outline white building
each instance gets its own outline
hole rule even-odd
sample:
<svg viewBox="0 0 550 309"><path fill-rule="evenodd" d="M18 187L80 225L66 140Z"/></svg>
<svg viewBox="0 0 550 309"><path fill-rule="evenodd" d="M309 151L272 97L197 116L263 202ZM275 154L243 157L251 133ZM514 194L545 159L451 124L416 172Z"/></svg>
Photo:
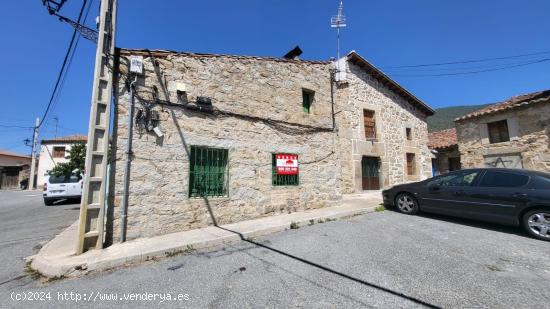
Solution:
<svg viewBox="0 0 550 309"><path fill-rule="evenodd" d="M52 139L45 139L41 141L37 178L37 187L44 187L45 178L50 170L54 168L56 164L69 161L66 158L69 153L69 151L74 144L81 143L86 143L87 137L83 135L70 135L68 136L60 137Z"/></svg>

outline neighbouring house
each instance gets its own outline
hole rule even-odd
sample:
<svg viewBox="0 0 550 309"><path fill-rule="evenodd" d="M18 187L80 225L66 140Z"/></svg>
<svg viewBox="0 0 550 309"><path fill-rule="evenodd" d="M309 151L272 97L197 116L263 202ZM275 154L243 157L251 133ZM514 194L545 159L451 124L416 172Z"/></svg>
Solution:
<svg viewBox="0 0 550 309"><path fill-rule="evenodd" d="M445 130L430 132L428 137L429 141L428 145L433 154L432 163L433 175L440 175L452 171L461 169L461 164L460 153L458 149L458 143L456 131L456 128L451 128Z"/></svg>
<svg viewBox="0 0 550 309"><path fill-rule="evenodd" d="M334 62L300 60L290 53L282 58L242 56L149 50L119 49L118 54L118 67L114 90L115 96L114 123L111 144L113 157L110 169L109 205L106 225L107 241L119 238L121 231L121 209L124 192L125 149L129 130L127 119L131 100L130 83L134 78L128 75L130 57L143 56L143 74L135 77L135 101L129 183L126 234L127 239L157 235L203 227L213 223L222 224L278 214L330 206L341 199L343 194L359 193L366 189L376 189L404 182L423 179L431 175L431 166L426 119L434 111L353 51L337 62L340 70L336 75Z"/></svg>
<svg viewBox="0 0 550 309"><path fill-rule="evenodd" d="M30 173L31 162L32 160L30 155L24 155L4 150L0 150L0 189L15 189L20 188L21 182L25 181L28 184Z"/></svg>
<svg viewBox="0 0 550 309"><path fill-rule="evenodd" d="M84 135L70 135L49 139L45 139L41 141L37 178L37 187L43 187L45 182L45 176L47 176L49 171L54 168L56 164L63 163L68 161L67 156L72 146L77 143L86 143L88 137Z"/></svg>
<svg viewBox="0 0 550 309"><path fill-rule="evenodd" d="M547 90L513 97L501 103L494 104L466 115L455 120L462 166L467 168L476 167L493 167L522 168L541 171L550 171L550 90Z"/></svg>

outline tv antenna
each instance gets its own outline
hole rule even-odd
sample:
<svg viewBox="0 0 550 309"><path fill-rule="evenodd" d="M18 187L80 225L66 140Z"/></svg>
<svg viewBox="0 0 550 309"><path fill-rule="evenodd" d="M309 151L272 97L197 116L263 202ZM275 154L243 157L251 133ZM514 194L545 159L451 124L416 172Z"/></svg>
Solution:
<svg viewBox="0 0 550 309"><path fill-rule="evenodd" d="M344 1L340 0L338 10L338 14L331 17L331 28L336 28L337 32L337 61L341 60L340 59L340 28L345 28L346 26L346 18L343 13L343 2ZM339 71L339 66L338 69Z"/></svg>

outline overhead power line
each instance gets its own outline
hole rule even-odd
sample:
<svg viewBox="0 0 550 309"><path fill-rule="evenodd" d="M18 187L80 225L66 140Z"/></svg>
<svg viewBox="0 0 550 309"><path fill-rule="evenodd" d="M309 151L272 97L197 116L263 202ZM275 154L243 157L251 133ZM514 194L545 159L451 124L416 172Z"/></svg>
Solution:
<svg viewBox="0 0 550 309"><path fill-rule="evenodd" d="M461 75L474 74L486 72L496 71L514 68L519 67L550 61L550 58L542 59L525 63L512 65L504 66L498 68L479 70L475 71L459 72L450 73L430 74L391 74L392 76L409 77L419 77L442 76L448 76Z"/></svg>
<svg viewBox="0 0 550 309"><path fill-rule="evenodd" d="M70 68L80 40L80 36L77 36L77 37L67 63L67 67L65 71L59 86L59 88L55 96L52 106L50 110L52 111L55 110L58 101L62 91L65 84L66 79L70 71ZM93 0L91 0L88 5L86 9L86 13L84 14L83 23L85 23L87 19ZM43 121L47 122L46 123L50 120L48 119Z"/></svg>
<svg viewBox="0 0 550 309"><path fill-rule="evenodd" d="M56 94L58 88L66 67L69 57L74 46L75 39L77 35L77 29L74 29L70 42L68 47L60 70L53 90L50 96L49 102L37 127L38 128L41 126L47 116ZM80 23L87 1L88 0L84 0L78 16L77 23Z"/></svg>
<svg viewBox="0 0 550 309"><path fill-rule="evenodd" d="M550 53L550 51L544 51L540 52L530 53L508 56L500 57L487 58L456 61L437 63L426 64L410 65L394 66L390 66L380 67L384 69L411 68L420 67L439 66L450 65L470 63L482 62L498 60L512 59L517 58L537 55L548 54Z"/></svg>
<svg viewBox="0 0 550 309"><path fill-rule="evenodd" d="M0 124L0 127L5 128L12 128L29 129L34 129L34 127L26 126L10 125L4 125Z"/></svg>

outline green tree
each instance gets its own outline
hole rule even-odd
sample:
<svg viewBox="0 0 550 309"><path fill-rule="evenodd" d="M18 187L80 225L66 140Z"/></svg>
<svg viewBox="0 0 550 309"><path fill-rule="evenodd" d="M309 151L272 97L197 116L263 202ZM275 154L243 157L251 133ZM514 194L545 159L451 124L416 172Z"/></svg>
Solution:
<svg viewBox="0 0 550 309"><path fill-rule="evenodd" d="M60 176L66 176L71 175L74 170L78 169L81 174L84 170L85 165L86 149L86 143L77 143L72 146L67 157L66 158L70 160L64 163L60 163L55 166L50 172L51 175Z"/></svg>

